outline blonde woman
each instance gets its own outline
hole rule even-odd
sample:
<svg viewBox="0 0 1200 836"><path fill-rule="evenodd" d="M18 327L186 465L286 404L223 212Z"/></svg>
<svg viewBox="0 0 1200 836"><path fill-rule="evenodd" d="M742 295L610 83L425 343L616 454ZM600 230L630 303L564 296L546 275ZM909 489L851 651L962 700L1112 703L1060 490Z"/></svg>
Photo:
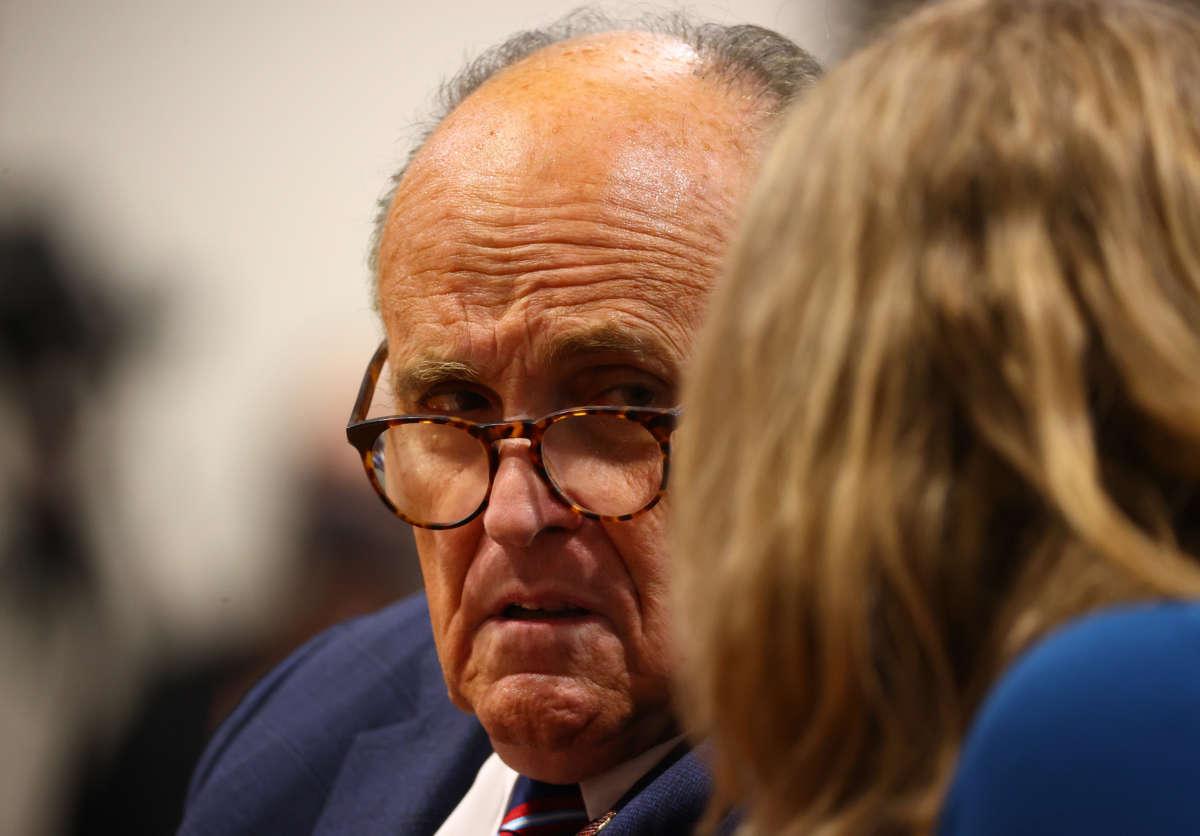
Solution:
<svg viewBox="0 0 1200 836"><path fill-rule="evenodd" d="M679 440L674 487L679 605L692 656L686 700L694 732L712 738L721 799L747 801L748 830L762 834L1128 834L1200 832L1200 373L1200 22L1181 9L1119 0L950 0L914 14L837 69L799 104L766 167L699 352Z"/></svg>

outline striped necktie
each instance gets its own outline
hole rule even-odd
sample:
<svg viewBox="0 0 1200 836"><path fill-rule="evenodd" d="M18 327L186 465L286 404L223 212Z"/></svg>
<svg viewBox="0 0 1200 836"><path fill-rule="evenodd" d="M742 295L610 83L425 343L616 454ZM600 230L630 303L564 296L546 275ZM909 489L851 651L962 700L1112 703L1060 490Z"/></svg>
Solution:
<svg viewBox="0 0 1200 836"><path fill-rule="evenodd" d="M514 787L509 809L502 822L499 834L520 834L524 836L571 836L589 823L578 785L553 785L519 776Z"/></svg>

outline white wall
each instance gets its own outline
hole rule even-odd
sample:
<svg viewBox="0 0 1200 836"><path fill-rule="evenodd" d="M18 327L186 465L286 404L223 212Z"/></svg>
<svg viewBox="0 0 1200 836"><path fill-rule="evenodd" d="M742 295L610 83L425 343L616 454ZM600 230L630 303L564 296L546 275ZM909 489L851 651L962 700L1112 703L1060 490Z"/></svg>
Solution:
<svg viewBox="0 0 1200 836"><path fill-rule="evenodd" d="M380 334L370 309L364 256L376 199L406 151L410 125L421 116L437 83L477 51L519 29L548 22L577 4L552 0L413 2L293 0L200 3L184 0L6 0L0 6L0 193L42 195L63 234L130 285L158 290L169 302L156 349L123 392L122 439L108 497L113 528L137 533L131 546L114 537L109 559L118 591L139 603L139 622L169 636L207 638L249 630L269 606L281 559L275 536L284 517L273 499L295 450L314 443L343 444L341 430L363 365ZM825 60L837 51L844 26L837 0L749 0L688 5L702 17L759 23L789 34Z"/></svg>

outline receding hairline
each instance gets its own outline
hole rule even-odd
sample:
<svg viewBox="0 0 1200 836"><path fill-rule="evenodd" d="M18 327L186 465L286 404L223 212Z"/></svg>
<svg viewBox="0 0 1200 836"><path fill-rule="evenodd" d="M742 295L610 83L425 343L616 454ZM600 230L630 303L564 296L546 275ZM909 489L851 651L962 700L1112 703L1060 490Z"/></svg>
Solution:
<svg viewBox="0 0 1200 836"><path fill-rule="evenodd" d="M445 118L491 78L548 48L593 35L616 33L641 34L675 41L690 47L697 57L695 74L743 90L757 91L765 122L773 121L799 93L813 85L823 72L813 56L790 40L766 28L750 24L731 25L695 22L686 13L648 14L632 20L618 20L586 6L572 12L544 28L522 31L481 53L440 86L432 116L418 127L418 137L379 200L368 255L373 304L378 311L378 257L392 202L410 164Z"/></svg>
<svg viewBox="0 0 1200 836"><path fill-rule="evenodd" d="M410 158L391 196L388 218L407 193L432 170L459 185L480 166L496 167L510 143L547 145L563 140L559 150L585 149L586 160L604 161L625 143L649 150L695 146L696 152L712 157L711 147L731 146L739 158L753 159L766 114L757 91L744 82L719 83L698 72L701 60L692 45L654 33L621 30L584 35L548 46L495 73L441 121ZM614 132L602 145L591 141L606 128L605 118L615 119ZM491 179L482 183L483 194L492 193ZM680 131L681 120L686 120L687 129Z"/></svg>
<svg viewBox="0 0 1200 836"><path fill-rule="evenodd" d="M627 46L635 46L640 43L654 48L659 51L669 51L679 53L679 57L693 65L692 70L695 74L704 69L702 65L703 57L695 46L682 39L660 32L628 28L617 28L594 32L585 32L547 45L509 64L499 68L471 92L472 96L492 82L541 62L556 62L573 53L587 52L589 47L607 47L615 43L621 43L623 52Z"/></svg>

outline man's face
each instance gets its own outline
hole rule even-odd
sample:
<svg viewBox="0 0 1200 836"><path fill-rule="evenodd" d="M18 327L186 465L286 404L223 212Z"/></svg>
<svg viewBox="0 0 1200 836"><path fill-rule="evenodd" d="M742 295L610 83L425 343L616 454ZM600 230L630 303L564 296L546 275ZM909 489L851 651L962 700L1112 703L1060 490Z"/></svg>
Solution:
<svg viewBox="0 0 1200 836"><path fill-rule="evenodd" d="M409 169L393 204L380 253L380 292L398 413L446 413L478 421L535 418L565 407L600 404L674 407L681 373L755 156L745 139L756 114L745 100L694 75L694 56L684 46L647 36L626 33L586 38L549 48L487 83L444 122ZM502 759L522 773L551 782L575 781L604 771L674 734L669 692L675 657L671 639L665 534L666 502L630 521L610 523L584 518L555 499L533 469L527 440L511 439L499 443L500 464L484 515L455 530L415 532L439 656L454 704L477 714Z"/></svg>

